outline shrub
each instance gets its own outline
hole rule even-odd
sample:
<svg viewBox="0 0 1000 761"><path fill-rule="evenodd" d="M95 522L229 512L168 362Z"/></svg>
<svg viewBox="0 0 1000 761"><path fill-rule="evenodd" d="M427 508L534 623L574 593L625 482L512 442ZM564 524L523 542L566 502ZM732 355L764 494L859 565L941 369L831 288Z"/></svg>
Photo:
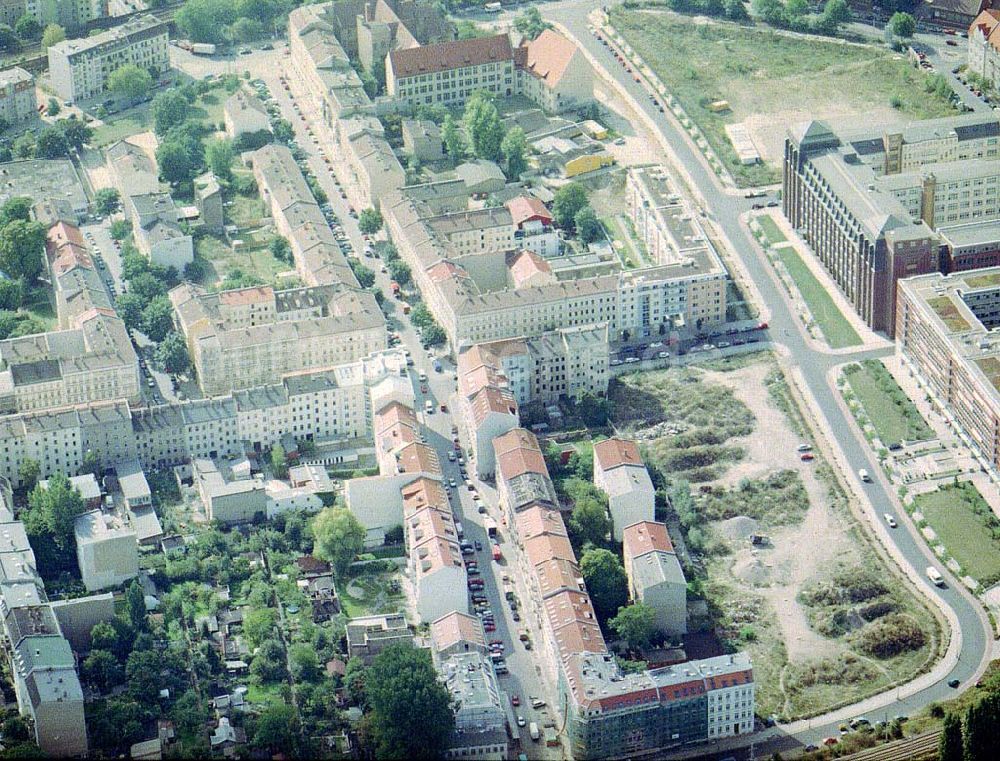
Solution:
<svg viewBox="0 0 1000 761"><path fill-rule="evenodd" d="M925 643L926 637L919 625L912 617L904 614L891 614L869 624L862 630L858 639L858 647L867 654L879 658L890 658L905 652L920 649Z"/></svg>

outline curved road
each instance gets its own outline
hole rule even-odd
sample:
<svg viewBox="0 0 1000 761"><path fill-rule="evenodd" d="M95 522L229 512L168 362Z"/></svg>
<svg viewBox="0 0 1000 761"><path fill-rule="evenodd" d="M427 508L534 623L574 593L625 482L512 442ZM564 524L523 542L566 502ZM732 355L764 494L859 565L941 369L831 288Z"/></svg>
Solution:
<svg viewBox="0 0 1000 761"><path fill-rule="evenodd" d="M852 420L848 418L828 380L828 372L837 365L874 353L832 354L817 350L802 334L800 324L773 278L771 267L740 222L740 216L750 209L750 202L725 191L672 119L662 114L650 103L646 86L633 80L588 30L588 13L600 5L590 0L571 0L541 7L544 16L564 26L616 82L629 93L633 106L651 117L683 165L716 225L722 230L753 280L770 313L771 339L784 345L820 411L826 417L827 429L836 438L850 470L866 469L873 474L882 473L878 462ZM960 627L951 634L962 639L957 663L941 680L900 700L889 692L888 715L907 714L930 703L954 697L955 692L946 682L957 678L965 688L992 654L993 637L980 604L944 569L950 583L944 589L924 585L953 611ZM887 511L896 516L901 528L887 534L920 578L931 561L940 567L914 529L885 480L880 478L863 487L877 517ZM795 736L805 743L830 735L837 735L838 721L812 726Z"/></svg>

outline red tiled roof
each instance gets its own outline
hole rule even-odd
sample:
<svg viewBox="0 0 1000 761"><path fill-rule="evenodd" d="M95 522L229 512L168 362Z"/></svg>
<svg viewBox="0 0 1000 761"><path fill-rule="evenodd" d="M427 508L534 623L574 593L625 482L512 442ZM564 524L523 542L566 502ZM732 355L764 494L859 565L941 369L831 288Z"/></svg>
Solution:
<svg viewBox="0 0 1000 761"><path fill-rule="evenodd" d="M576 44L551 29L547 29L534 40L526 44L526 57L522 67L543 81L550 87L558 85L576 51Z"/></svg>
<svg viewBox="0 0 1000 761"><path fill-rule="evenodd" d="M649 521L641 521L626 527L623 532L623 555L626 559L635 558L655 550L673 553L674 549L665 524Z"/></svg>
<svg viewBox="0 0 1000 761"><path fill-rule="evenodd" d="M506 206L511 215L514 226L519 227L525 222L535 219L540 219L548 223L552 222L552 217L544 203L538 198L526 196L519 196L507 202Z"/></svg>
<svg viewBox="0 0 1000 761"><path fill-rule="evenodd" d="M406 49L393 50L390 54L390 64L396 79L460 68L513 60L513 51L509 38L506 34L489 37L445 42Z"/></svg>
<svg viewBox="0 0 1000 761"><path fill-rule="evenodd" d="M616 438L610 438L594 444L594 457L602 469L606 471L624 464L643 466L637 443L634 441Z"/></svg>
<svg viewBox="0 0 1000 761"><path fill-rule="evenodd" d="M255 287L220 292L219 297L220 303L232 306L243 305L253 303L257 303L274 299L274 289L270 286L259 286Z"/></svg>

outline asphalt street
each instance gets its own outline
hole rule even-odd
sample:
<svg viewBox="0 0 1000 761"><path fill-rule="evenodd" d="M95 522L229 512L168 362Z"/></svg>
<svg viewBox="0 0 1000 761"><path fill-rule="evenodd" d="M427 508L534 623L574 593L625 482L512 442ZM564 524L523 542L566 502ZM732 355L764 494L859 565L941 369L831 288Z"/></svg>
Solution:
<svg viewBox="0 0 1000 761"><path fill-rule="evenodd" d="M831 354L819 351L803 335L800 322L789 307L764 256L750 236L739 218L750 209L750 201L723 190L679 127L650 103L645 85L634 81L588 30L588 13L600 4L582 0L542 5L543 15L564 25L630 95L633 108L641 109L652 118L684 166L714 223L720 228L756 284L769 313L771 341L784 345L835 437L853 474L862 468L879 475L879 463L852 420L845 415L828 380L827 371L840 364L855 360L859 355ZM960 629L952 634L961 638L961 651L956 665L942 680L910 696L897 700L895 691L887 694L890 715L909 714L930 703L954 697L955 691L946 684L954 678L967 687L986 657L992 653L992 636L981 607L960 587L959 582L944 569L948 582L944 589L926 585L928 594L936 596L956 614ZM880 477L862 489L876 517L890 512L901 525L889 534L906 561L923 577L924 569L932 563L940 567L911 524L885 480ZM836 733L839 721L814 726L797 736L803 742L811 742Z"/></svg>

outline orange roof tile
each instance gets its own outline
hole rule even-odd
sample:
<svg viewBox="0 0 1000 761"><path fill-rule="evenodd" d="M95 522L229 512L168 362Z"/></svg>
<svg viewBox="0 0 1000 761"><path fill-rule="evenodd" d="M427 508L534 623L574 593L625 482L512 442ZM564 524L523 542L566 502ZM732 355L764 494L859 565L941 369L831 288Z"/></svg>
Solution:
<svg viewBox="0 0 1000 761"><path fill-rule="evenodd" d="M219 303L230 306L237 306L274 300L274 289L270 286L255 286L255 287L224 291L219 293Z"/></svg>
<svg viewBox="0 0 1000 761"><path fill-rule="evenodd" d="M440 482L434 479L422 477L401 488L403 504L403 515L407 516L429 506L445 509L450 509L450 505L446 491Z"/></svg>
<svg viewBox="0 0 1000 761"><path fill-rule="evenodd" d="M489 414L493 413L512 416L516 424L518 415L518 407L512 392L507 389L503 389L490 386L482 389L473 398L471 406L474 419L477 426L482 425Z"/></svg>
<svg viewBox="0 0 1000 761"><path fill-rule="evenodd" d="M477 617L458 611L453 611L432 622L430 626L430 633L435 649L441 651L460 643L467 642L478 648L485 648L486 644L484 632L480 621Z"/></svg>
<svg viewBox="0 0 1000 761"><path fill-rule="evenodd" d="M520 196L506 202L506 206L511 215L514 226L519 227L526 222L536 219L542 220L547 224L552 222L552 215L540 199L530 196Z"/></svg>
<svg viewBox="0 0 1000 761"><path fill-rule="evenodd" d="M626 559L635 558L655 550L673 553L674 549L665 524L649 521L641 521L626 527L623 532L623 555Z"/></svg>
<svg viewBox="0 0 1000 761"><path fill-rule="evenodd" d="M564 521L558 510L539 505L535 505L515 515L515 524L520 540L523 543L530 539L543 534L551 534L559 536L568 536Z"/></svg>
<svg viewBox="0 0 1000 761"><path fill-rule="evenodd" d="M534 570L541 595L543 599L563 590L574 590L581 591L585 588L581 570L576 563L565 559L557 558L542 562L536 565Z"/></svg>
<svg viewBox="0 0 1000 761"><path fill-rule="evenodd" d="M523 543L525 553L531 567L535 567L544 562L555 559L560 559L576 563L576 557L572 547L567 537L550 534L543 534L527 540Z"/></svg>
<svg viewBox="0 0 1000 761"><path fill-rule="evenodd" d="M514 288L519 288L534 276L543 275L548 279L555 279L550 265L543 257L532 251L524 250L515 254L509 265L509 269Z"/></svg>
<svg viewBox="0 0 1000 761"><path fill-rule="evenodd" d="M426 444L419 442L415 442L407 445L396 454L397 466L400 472L411 473L417 473L421 472L441 476L440 462L434 449Z"/></svg>
<svg viewBox="0 0 1000 761"><path fill-rule="evenodd" d="M643 464L636 441L615 438L609 438L594 444L594 456L601 469L606 471L621 465L632 465L643 466Z"/></svg>
<svg viewBox="0 0 1000 761"><path fill-rule="evenodd" d="M548 473L544 458L540 452L528 449L517 449L500 454L497 458L497 471L503 479L510 480L526 473L535 473L548 477Z"/></svg>
<svg viewBox="0 0 1000 761"><path fill-rule="evenodd" d="M548 29L526 45L526 57L523 67L550 87L556 87L560 81L577 49L575 44L555 31Z"/></svg>
<svg viewBox="0 0 1000 761"><path fill-rule="evenodd" d="M397 78L402 78L471 66L508 61L513 59L513 52L509 38L506 34L489 37L446 42L392 51L389 56L392 70Z"/></svg>

